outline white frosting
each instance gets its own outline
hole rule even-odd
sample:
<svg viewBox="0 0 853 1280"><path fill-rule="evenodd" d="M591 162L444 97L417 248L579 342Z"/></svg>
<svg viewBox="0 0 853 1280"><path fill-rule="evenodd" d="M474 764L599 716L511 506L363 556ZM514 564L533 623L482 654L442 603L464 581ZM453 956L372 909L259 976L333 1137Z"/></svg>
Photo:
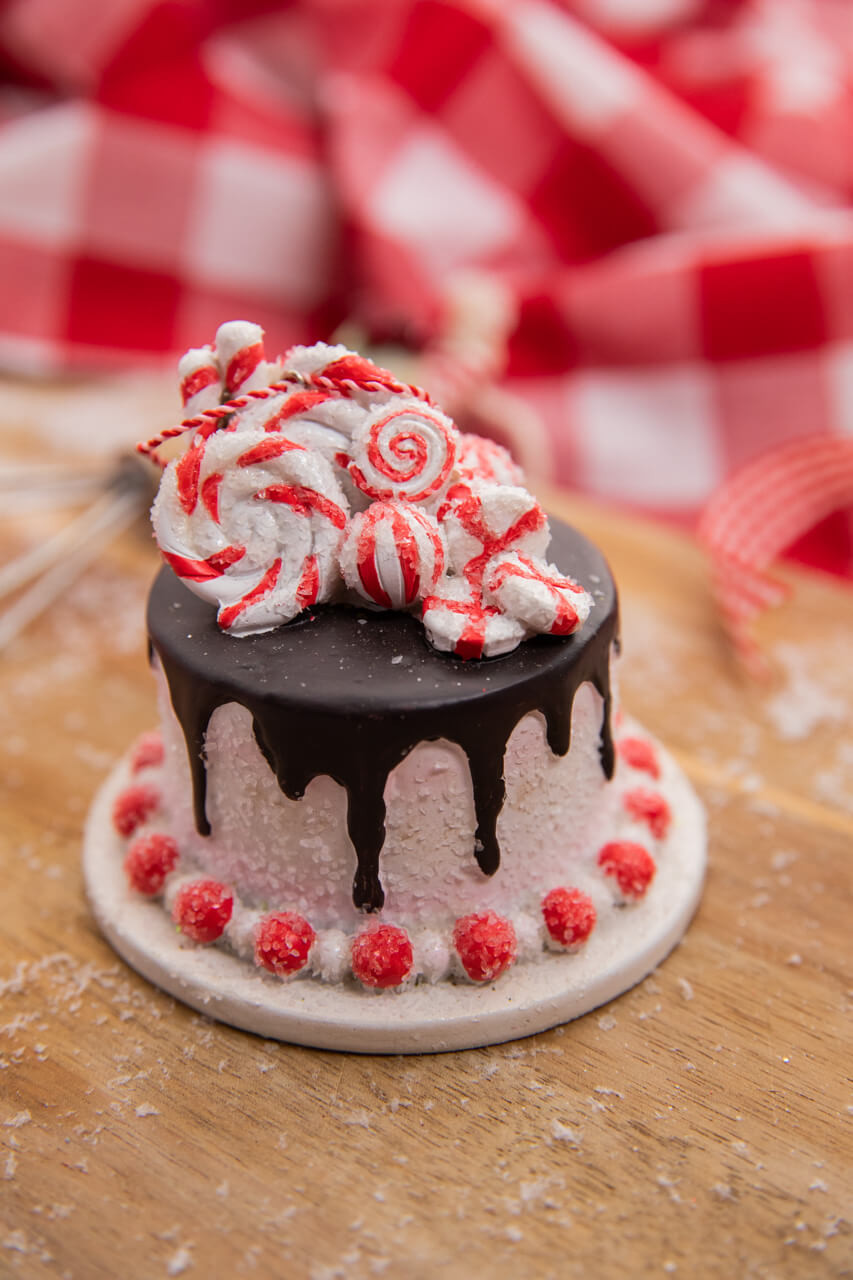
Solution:
<svg viewBox="0 0 853 1280"><path fill-rule="evenodd" d="M151 515L164 558L195 593L217 605L219 625L234 634L252 634L283 625L312 604L332 599L343 577L350 589L376 607L414 609L425 599L424 626L435 648L465 657L498 656L538 631L566 635L585 620L593 601L543 560L551 537L544 510L520 482L521 472L504 448L489 440L459 433L451 420L419 393L343 346L294 347L274 364L265 359L261 327L240 319L220 326L213 346L190 350L179 363L187 418L195 428L183 454L168 465ZM248 463L246 453L267 440L267 454ZM235 408L212 412L228 396Z"/></svg>
<svg viewBox="0 0 853 1280"><path fill-rule="evenodd" d="M481 873L474 856L475 813L467 758L458 746L445 742L419 744L390 775L385 789L386 835L379 871L386 896L383 918L425 935L420 944L425 967L438 972L444 964L431 931L447 936L452 920L471 911L524 912L537 919L542 893L567 882L606 902L610 895L594 862L605 832L612 829L619 799L603 775L598 751L603 701L590 685L581 685L574 702L571 750L557 757L549 749L541 716L526 715L510 737L505 756L506 799L497 823L502 865L492 878ZM285 797L254 739L250 713L235 703L216 709L207 734L207 811L213 832L206 838L196 832L192 808L192 789L183 733L173 714L164 677L157 671L165 753L161 787L170 830L187 861L232 887L246 907L262 910L294 910L305 916L317 931L336 929L351 933L362 927L364 918L353 906L351 893L357 858L346 831L346 791L329 777L316 777L298 802Z"/></svg>

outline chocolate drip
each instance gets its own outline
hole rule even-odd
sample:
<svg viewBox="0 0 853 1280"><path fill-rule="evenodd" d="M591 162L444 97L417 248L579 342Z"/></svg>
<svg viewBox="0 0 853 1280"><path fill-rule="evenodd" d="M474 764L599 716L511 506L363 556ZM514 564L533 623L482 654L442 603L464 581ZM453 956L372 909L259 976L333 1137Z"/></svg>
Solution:
<svg viewBox="0 0 853 1280"><path fill-rule="evenodd" d="M617 600L611 577L601 554L577 532L553 521L552 559L594 593L597 604L579 634L566 638L536 637L503 658L470 663L431 650L419 621L407 615L340 606L320 607L301 620L262 635L237 639L219 632L213 609L195 596L165 568L156 579L149 604L149 632L168 681L173 706L185 736L192 775L196 826L202 835L211 834L206 809L205 734L215 708L236 701L251 713L256 741L285 795L299 800L314 777L327 774L347 789L347 827L358 859L352 900L363 911L378 911L385 901L378 868L385 832L384 788L389 774L418 743L443 739L459 744L469 761L476 818L474 853L483 874L493 875L501 862L496 827L505 796L503 763L506 746L515 726L528 713L539 712L544 718L549 746L559 756L569 751L573 700L579 686L589 680L604 699L599 755L605 777L613 774L614 752L610 720L610 651L617 634Z"/></svg>

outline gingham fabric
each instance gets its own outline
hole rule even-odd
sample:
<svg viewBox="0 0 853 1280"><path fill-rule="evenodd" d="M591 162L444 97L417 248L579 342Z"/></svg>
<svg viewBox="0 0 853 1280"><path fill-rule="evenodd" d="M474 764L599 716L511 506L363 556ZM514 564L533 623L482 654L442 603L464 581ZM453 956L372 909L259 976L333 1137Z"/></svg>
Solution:
<svg viewBox="0 0 853 1280"><path fill-rule="evenodd" d="M124 366L206 343L222 320L242 315L265 326L270 351L327 335L347 317L374 337L427 348L443 330L448 297L472 268L498 281L513 305L501 373L505 387L536 412L504 415L501 432L540 476L670 518L692 520L727 477L767 449L807 437L853 433L853 11L840 0L295 0L290 5L261 0L113 0L94 11L89 0L9 0L0 11L0 51L7 73L0 101L0 358L6 367L31 371ZM838 515L811 540L810 559L844 574L852 564L849 524Z"/></svg>

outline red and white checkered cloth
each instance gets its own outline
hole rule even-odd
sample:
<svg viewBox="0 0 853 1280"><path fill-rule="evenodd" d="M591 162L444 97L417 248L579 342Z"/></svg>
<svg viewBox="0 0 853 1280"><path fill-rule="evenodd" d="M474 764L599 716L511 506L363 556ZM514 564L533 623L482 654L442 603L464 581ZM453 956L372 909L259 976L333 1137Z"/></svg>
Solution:
<svg viewBox="0 0 853 1280"><path fill-rule="evenodd" d="M8 367L35 371L125 365L207 342L222 320L243 315L265 326L270 351L326 335L347 317L378 338L427 345L441 330L447 295L470 269L491 273L515 306L505 357L504 385L537 410L541 430L524 418L523 458L543 477L670 518L692 520L731 473L769 449L808 437L853 434L853 16L844 0L295 0L109 0L94 20L89 0L9 0L0 10L0 55L8 71L0 98L0 359ZM842 573L852 570L850 525L838 515L811 540L810 559ZM506 443L523 427L509 416Z"/></svg>

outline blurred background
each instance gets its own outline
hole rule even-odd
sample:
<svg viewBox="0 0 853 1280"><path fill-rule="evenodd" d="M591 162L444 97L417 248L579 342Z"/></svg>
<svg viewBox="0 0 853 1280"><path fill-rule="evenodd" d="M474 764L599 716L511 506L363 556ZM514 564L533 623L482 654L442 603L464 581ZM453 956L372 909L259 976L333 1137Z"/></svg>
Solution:
<svg viewBox="0 0 853 1280"><path fill-rule="evenodd" d="M853 10L847 0L121 0L93 9L88 0L8 0L0 6L0 353L4 435L10 443L21 423L49 449L111 457L181 415L173 366L181 351L210 341L222 320L245 317L264 325L268 354L333 334L425 384L462 423L509 444L531 477L689 527L738 469L781 445L853 434ZM801 560L849 578L853 561L850 513L835 491L780 534ZM32 388L47 392L33 413Z"/></svg>

